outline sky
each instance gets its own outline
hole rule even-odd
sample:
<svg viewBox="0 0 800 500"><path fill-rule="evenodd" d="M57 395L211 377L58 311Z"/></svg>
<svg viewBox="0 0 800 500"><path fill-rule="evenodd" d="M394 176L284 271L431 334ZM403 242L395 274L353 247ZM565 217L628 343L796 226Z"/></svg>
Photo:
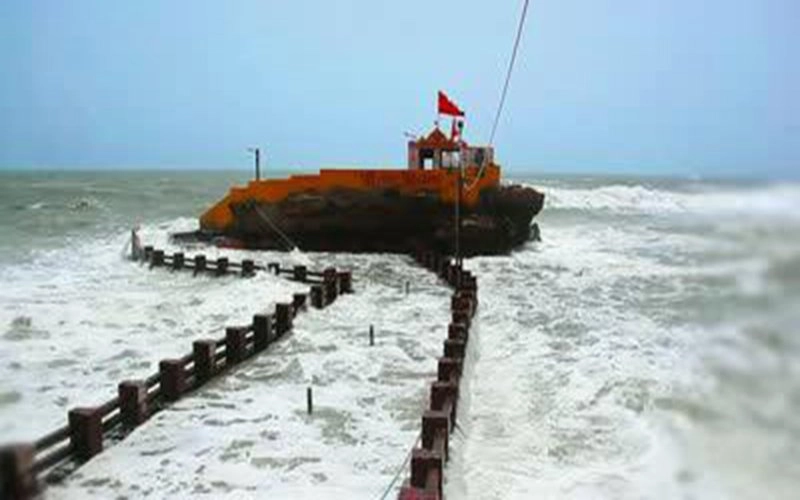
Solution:
<svg viewBox="0 0 800 500"><path fill-rule="evenodd" d="M261 146L266 167L306 170L339 166L404 166L406 133L428 132L436 118L436 92L441 89L466 111L465 139L476 144L487 142L523 1L411 0L384 2L373 0L212 1L4 0L0 4L0 169L249 168L252 161L246 147ZM495 141L497 160L510 171L800 178L800 1L788 0L531 0L516 66Z"/></svg>

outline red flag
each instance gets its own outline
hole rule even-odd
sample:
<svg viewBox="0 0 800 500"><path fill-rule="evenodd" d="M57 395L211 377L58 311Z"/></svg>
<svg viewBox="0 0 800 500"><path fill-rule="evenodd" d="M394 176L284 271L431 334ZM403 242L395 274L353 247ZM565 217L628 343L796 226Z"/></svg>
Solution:
<svg viewBox="0 0 800 500"><path fill-rule="evenodd" d="M440 90L438 93L438 113L453 116L464 116L464 112L454 103Z"/></svg>

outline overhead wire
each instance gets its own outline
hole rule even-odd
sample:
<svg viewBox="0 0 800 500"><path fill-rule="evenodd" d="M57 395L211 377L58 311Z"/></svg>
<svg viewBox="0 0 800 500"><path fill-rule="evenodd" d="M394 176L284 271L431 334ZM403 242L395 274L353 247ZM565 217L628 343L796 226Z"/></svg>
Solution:
<svg viewBox="0 0 800 500"><path fill-rule="evenodd" d="M519 22L507 71L498 106L495 116L490 135L489 146L493 145L493 141L497 130L504 106L519 47L529 5L529 0L524 0L523 6ZM475 179L465 190L469 191L474 188L482 177L487 164L483 164Z"/></svg>
<svg viewBox="0 0 800 500"><path fill-rule="evenodd" d="M499 120L503 110L511 78L517 55L529 4L529 0L524 0L523 7L519 22L517 31L509 64L500 100L495 117L490 136L489 145L492 145L499 122Z"/></svg>
<svg viewBox="0 0 800 500"><path fill-rule="evenodd" d="M256 214L270 226L284 241L287 245L289 251L294 250L297 246L264 212L257 204L253 204Z"/></svg>

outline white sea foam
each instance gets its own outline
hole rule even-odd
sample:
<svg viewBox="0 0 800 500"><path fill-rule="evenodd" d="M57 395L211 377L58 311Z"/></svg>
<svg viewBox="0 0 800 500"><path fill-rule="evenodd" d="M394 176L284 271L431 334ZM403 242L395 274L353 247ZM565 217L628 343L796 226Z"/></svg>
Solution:
<svg viewBox="0 0 800 500"><path fill-rule="evenodd" d="M190 352L192 340L203 337L219 338L227 325L248 323L254 313L270 308L273 302L288 300L293 292L304 290L302 286L262 273L251 279L194 277L189 273L171 273L165 270L152 270L121 258L119 249L129 237L126 233L99 240L89 240L68 249L40 252L30 264L5 268L0 271L4 285L0 291L0 392L12 390L23 395L16 403L0 412L0 432L5 440L33 438L64 423L66 408L97 403L113 396L119 380L145 376L155 372L160 359ZM160 243L156 227L144 227L143 235ZM17 320L21 317L29 318L29 325L23 329ZM23 420L22 415L37 415Z"/></svg>
<svg viewBox="0 0 800 500"><path fill-rule="evenodd" d="M767 283L775 245L764 242L745 251L725 233L715 235L668 233L654 226L631 224L609 226L586 222L545 228L545 240L509 257L471 259L468 264L479 276L481 304L470 346L475 354L467 371L471 383L458 417L462 432L456 436L446 492L450 498L752 498L767 483L774 498L791 498L797 431L755 426L745 415L773 408L764 419L784 427L790 411L789 398L800 386L772 375L778 366L787 378L786 357L774 349L774 342L784 343L785 328L767 334L764 348L753 348L746 324L775 323L761 314L743 324L729 317L736 309L725 302L752 304L786 294ZM709 354L733 342L741 347L739 361L726 355L711 364ZM747 389L740 384L758 384L759 392L742 398ZM708 327L697 321L698 314L725 327ZM797 367L797 349L789 347L791 366ZM725 438L742 430L734 443ZM725 460L716 449L732 453ZM774 378L771 390L761 385ZM760 352L765 360L747 354ZM778 458L781 465L769 470Z"/></svg>
<svg viewBox="0 0 800 500"><path fill-rule="evenodd" d="M727 188L710 190L706 189L688 192L654 188L641 185L630 185L616 184L583 189L559 187L545 188L547 209L572 209L592 211L601 210L624 213L639 212L655 214L660 213L678 213L691 212L707 217L724 215L741 216L772 216L780 218L793 217L800 217L800 186L793 184L778 184L765 187L749 188Z"/></svg>
<svg viewBox="0 0 800 500"><path fill-rule="evenodd" d="M691 354L694 331L681 327L666 328L632 306L637 290L624 284L631 275L644 279L661 280L676 270L651 259L639 257L627 247L641 241L641 236L617 229L599 230L589 237L578 230L549 231L546 243L512 258L484 258L471 260L469 264L479 275L481 290L505 293L482 293L478 327L472 336L477 354L472 362L469 407L461 409L459 422L466 435L457 438L447 491L450 498L647 498L655 482L664 484L663 497L680 496L688 491L672 479L682 465L680 458L659 450L657 459L651 451L656 440L670 441L670 437L648 422L655 411L653 400L671 394L675 387L691 387L695 360ZM514 282L513 291L503 284Z"/></svg>
<svg viewBox="0 0 800 500"><path fill-rule="evenodd" d="M506 257L468 259L467 265L479 275L481 305L472 330L451 459L446 473L449 498L793 498L799 473L800 432L793 417L800 411L800 345L792 333L800 323L797 228L785 221L797 214L797 188L788 184L749 189L682 186L683 190L616 185L580 189L564 183L546 191L549 203L540 221L544 240ZM49 490L52 498L170 497L377 498L392 479L419 431L419 417L446 330L448 293L432 276L397 256L254 252L197 247L209 256L354 268L357 292L326 310L300 315L294 333L264 354L165 411L78 471L64 486ZM36 252L31 262L0 267L0 428L2 436L25 439L62 424L67 407L107 400L119 380L153 373L158 359L185 353L194 338L220 336L223 326L240 323L296 290L294 285L262 273L252 280L206 278L146 268L119 258L129 233L76 241L72 248ZM195 218L143 224L142 241L172 251L167 232L196 228ZM305 387L315 386L316 417L304 416ZM781 224L744 226L741 219L753 214L764 219L782 219ZM369 349L365 335L370 322L376 325L379 345ZM402 293L405 280L412 282L412 294ZM562 210L573 212L567 218L550 217ZM644 217L592 217L597 213ZM714 223L692 225L699 216Z"/></svg>
<svg viewBox="0 0 800 500"><path fill-rule="evenodd" d="M215 498L377 498L391 482L419 431L419 416L427 401L426 386L435 376L435 364L448 317L449 294L427 271L411 267L400 257L383 257L367 275L357 271L357 294L341 297L334 305L322 311L313 310L297 317L293 333L250 362L161 413L124 441L84 466L64 487L50 489L50 498L109 498L119 496L189 497L203 494ZM385 278L393 275L414 279L412 294L406 294ZM305 414L305 391L310 385L314 391L314 415ZM375 324L376 346L368 346L368 325Z"/></svg>

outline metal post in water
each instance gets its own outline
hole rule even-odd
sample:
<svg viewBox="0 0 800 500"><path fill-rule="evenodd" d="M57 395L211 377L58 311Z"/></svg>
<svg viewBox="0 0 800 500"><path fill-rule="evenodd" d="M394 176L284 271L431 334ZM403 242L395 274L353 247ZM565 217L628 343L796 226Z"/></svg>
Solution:
<svg viewBox="0 0 800 500"><path fill-rule="evenodd" d="M370 346L374 346L374 326L372 325L370 325L369 332L369 344Z"/></svg>
<svg viewBox="0 0 800 500"><path fill-rule="evenodd" d="M307 412L310 416L313 412L313 403L312 388L308 386L307 391Z"/></svg>

